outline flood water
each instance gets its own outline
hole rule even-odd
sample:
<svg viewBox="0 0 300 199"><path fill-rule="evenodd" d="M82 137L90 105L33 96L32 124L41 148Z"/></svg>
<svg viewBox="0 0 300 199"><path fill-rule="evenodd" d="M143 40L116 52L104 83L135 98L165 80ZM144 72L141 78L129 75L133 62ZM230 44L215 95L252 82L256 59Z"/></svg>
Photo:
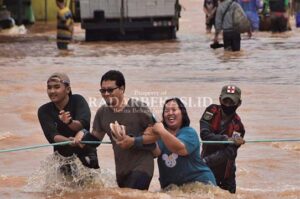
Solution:
<svg viewBox="0 0 300 199"><path fill-rule="evenodd" d="M169 97L181 97L186 103L192 126L199 132L199 120L206 106L213 102L218 104L218 97L222 86L229 83L237 84L242 90L242 105L238 110L246 129L245 140L270 139L290 139L299 138L300 109L299 105L300 93L300 30L293 25L293 31L281 34L273 34L269 32L255 33L252 39L243 36L241 53L223 52L223 49L213 50L209 48L213 35L205 35L204 16L202 9L203 2L195 0L182 0L184 8L180 22L180 30L176 41L162 41L98 42L88 43L84 42L84 32L78 24L75 29L75 43L71 44L69 52L60 52L56 49L55 36L55 23L38 23L29 29L27 34L10 36L0 34L0 149L34 145L47 143L39 124L36 113L39 106L49 101L46 92L46 81L49 75L57 71L65 72L70 76L73 93L81 93L89 102L93 115L103 102L98 91L100 78L107 70L114 69L122 71L126 79L126 96L135 97L147 102L156 115L161 115L161 101ZM157 166L148 192L117 188L114 181L114 163L111 145L107 144L101 145L98 149L101 172L94 172L94 182L87 186L67 184L52 173L56 162L51 155L53 147L48 147L9 153L0 153L0 198L117 198L258 198L262 199L285 198L300 199L300 142L283 142L281 143L247 143L240 148L237 160L237 194L232 195L217 188L208 187L198 184L165 192L160 191ZM82 167L80 176L84 178L87 171Z"/></svg>

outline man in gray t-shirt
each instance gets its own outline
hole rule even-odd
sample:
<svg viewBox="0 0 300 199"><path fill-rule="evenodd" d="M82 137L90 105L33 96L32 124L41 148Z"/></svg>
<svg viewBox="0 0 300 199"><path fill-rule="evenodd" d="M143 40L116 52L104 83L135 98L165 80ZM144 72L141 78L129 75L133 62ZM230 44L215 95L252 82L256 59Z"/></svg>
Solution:
<svg viewBox="0 0 300 199"><path fill-rule="evenodd" d="M100 85L101 87L100 91L106 103L106 105L101 106L98 110L94 119L93 127L93 131L85 134L82 140L85 141L102 140L106 133L109 136L112 143L115 159L117 183L118 183L119 187L124 187L144 190L148 189L153 175L154 167L154 163L151 150L155 148L155 144L147 144L150 143L154 143L154 140L150 141L143 137L144 132L150 130L148 127L152 126L155 122L153 118L152 114L146 104L134 99L127 99L124 97L125 87L125 80L123 75L120 71L111 70L104 74L102 77ZM114 123L116 121L126 127L126 135L116 142L110 128L110 123Z"/></svg>

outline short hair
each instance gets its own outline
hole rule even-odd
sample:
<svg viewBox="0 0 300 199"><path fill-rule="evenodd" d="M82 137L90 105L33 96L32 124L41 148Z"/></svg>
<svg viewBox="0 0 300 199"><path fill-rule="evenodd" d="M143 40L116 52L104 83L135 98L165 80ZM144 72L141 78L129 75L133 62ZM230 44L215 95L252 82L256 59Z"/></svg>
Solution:
<svg viewBox="0 0 300 199"><path fill-rule="evenodd" d="M116 81L116 85L119 87L124 86L124 90L125 88L125 79L123 75L120 71L115 70L111 70L107 72L102 76L100 84L102 85L102 82L105 81L111 80L112 81Z"/></svg>
<svg viewBox="0 0 300 199"><path fill-rule="evenodd" d="M56 0L56 2L60 3L64 3L64 0Z"/></svg>
<svg viewBox="0 0 300 199"><path fill-rule="evenodd" d="M178 105L179 109L181 110L182 116L182 124L180 128L186 127L190 125L190 120L185 106L180 99L176 97L177 98L171 98L166 100L163 107L162 117L163 119L163 123L165 127L167 126L165 121L164 118L164 112L166 104L171 101L175 101Z"/></svg>

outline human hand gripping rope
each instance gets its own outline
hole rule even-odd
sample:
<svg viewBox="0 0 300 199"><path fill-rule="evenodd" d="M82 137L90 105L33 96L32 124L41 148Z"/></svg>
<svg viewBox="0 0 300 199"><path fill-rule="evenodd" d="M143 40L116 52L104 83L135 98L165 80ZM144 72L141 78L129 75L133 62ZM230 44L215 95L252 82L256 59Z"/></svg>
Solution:
<svg viewBox="0 0 300 199"><path fill-rule="evenodd" d="M11 152L22 151L39 148L47 147L52 146L57 146L68 145L73 141L63 141L65 142L61 142L46 144L41 144L37 145L25 146L7 149L0 149L0 153L6 153ZM247 144L254 143L267 143L286 142L300 142L300 138L292 138L288 139L263 139L245 140L243 141ZM234 140L222 141L204 141L200 140L200 143L205 144L235 144L235 142ZM111 142L99 141L81 141L82 144L111 144ZM119 131L114 132L117 135L114 135L120 139L124 136L123 132L125 132L125 126L124 129L116 129ZM116 132L117 132L119 133L117 134ZM242 142L241 139L240 142Z"/></svg>

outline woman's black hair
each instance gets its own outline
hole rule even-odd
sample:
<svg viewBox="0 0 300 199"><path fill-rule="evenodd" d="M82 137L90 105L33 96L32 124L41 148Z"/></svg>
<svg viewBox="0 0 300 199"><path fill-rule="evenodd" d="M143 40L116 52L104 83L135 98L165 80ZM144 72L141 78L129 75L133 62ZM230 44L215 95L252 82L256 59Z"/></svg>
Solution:
<svg viewBox="0 0 300 199"><path fill-rule="evenodd" d="M166 123L164 119L164 113L166 104L170 102L171 101L175 101L178 105L179 109L181 110L182 116L182 124L180 128L186 127L190 125L190 120L186 110L185 106L180 99L175 97L176 98L171 98L166 100L164 104L163 109L162 115L163 121L164 126L167 127Z"/></svg>

